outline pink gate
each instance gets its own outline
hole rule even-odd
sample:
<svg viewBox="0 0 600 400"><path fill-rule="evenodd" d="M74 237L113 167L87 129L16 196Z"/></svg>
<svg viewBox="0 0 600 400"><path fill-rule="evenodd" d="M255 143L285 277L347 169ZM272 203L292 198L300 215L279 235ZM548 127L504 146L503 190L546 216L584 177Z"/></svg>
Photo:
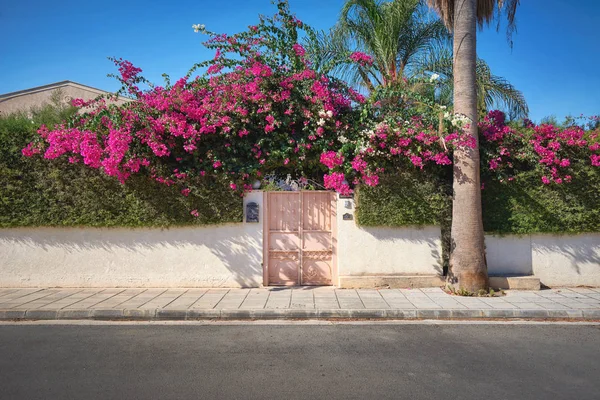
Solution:
<svg viewBox="0 0 600 400"><path fill-rule="evenodd" d="M307 191L303 192L265 192L265 201L266 209L264 223L264 255L263 276L265 285L332 285L336 276L336 194L328 191Z"/></svg>

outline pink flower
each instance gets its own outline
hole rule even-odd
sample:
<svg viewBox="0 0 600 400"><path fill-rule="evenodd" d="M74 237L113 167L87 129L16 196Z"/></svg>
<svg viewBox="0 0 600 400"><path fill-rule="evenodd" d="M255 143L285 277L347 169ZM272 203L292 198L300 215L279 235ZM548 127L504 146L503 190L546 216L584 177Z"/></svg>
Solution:
<svg viewBox="0 0 600 400"><path fill-rule="evenodd" d="M370 56L364 53L360 52L354 52L349 56L350 60L359 64L364 67L373 65L373 58Z"/></svg>
<svg viewBox="0 0 600 400"><path fill-rule="evenodd" d="M346 195L352 193L352 191L349 186L345 180L343 173L333 173L329 175L324 175L324 184L325 188L329 189L333 189L342 195Z"/></svg>
<svg viewBox="0 0 600 400"><path fill-rule="evenodd" d="M221 167L222 165L221 161L217 160L218 161L214 161L213 165L213 169L214 168L216 169Z"/></svg>
<svg viewBox="0 0 600 400"><path fill-rule="evenodd" d="M298 44L294 44L292 47L297 56L302 57L305 55L306 51L302 45Z"/></svg>
<svg viewBox="0 0 600 400"><path fill-rule="evenodd" d="M343 155L337 153L333 151L327 151L329 152L322 153L320 157L320 162L326 166L330 169L334 169L337 166L343 165L344 159Z"/></svg>
<svg viewBox="0 0 600 400"><path fill-rule="evenodd" d="M199 217L199 212L195 209L196 210L192 210L190 213L191 215L195 217Z"/></svg>
<svg viewBox="0 0 600 400"><path fill-rule="evenodd" d="M366 175L362 177L364 183L369 186L377 186L379 183L379 176L377 175Z"/></svg>

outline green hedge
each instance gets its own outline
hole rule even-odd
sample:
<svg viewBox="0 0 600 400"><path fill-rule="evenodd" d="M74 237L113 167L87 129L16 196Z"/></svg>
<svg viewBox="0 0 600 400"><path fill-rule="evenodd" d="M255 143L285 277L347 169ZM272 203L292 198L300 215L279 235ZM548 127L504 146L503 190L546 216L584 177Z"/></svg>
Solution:
<svg viewBox="0 0 600 400"><path fill-rule="evenodd" d="M483 218L485 231L503 234L517 234L562 232L567 233L600 232L600 168L590 166L576 171L571 183L559 185L545 185L541 182L539 174L534 172L520 173L515 181L504 184L494 181L486 184L482 194Z"/></svg>
<svg viewBox="0 0 600 400"><path fill-rule="evenodd" d="M145 177L133 177L124 186L112 178L79 164L71 164L64 160L45 160L40 157L26 158L21 155L21 150L34 136L35 128L42 122L51 123L64 117L49 109L44 109L35 113L32 121L24 115L11 115L0 118L0 227L47 226L142 227L159 227L185 225L201 225L225 223L242 221L243 207L241 197L230 190L225 183L209 181L201 189L185 197L175 188L159 184ZM198 209L199 217L193 217L189 212Z"/></svg>
<svg viewBox="0 0 600 400"><path fill-rule="evenodd" d="M449 185L434 176L415 170L408 170L393 176L389 176L381 179L380 185L373 187L363 185L357 190L356 201L356 220L358 225L367 226L388 226L437 225L443 224L448 220L451 201Z"/></svg>
<svg viewBox="0 0 600 400"><path fill-rule="evenodd" d="M600 232L600 168L588 166L575 171L572 183L557 185L544 185L541 181L539 174L534 171L518 174L516 181L501 183L495 180L486 183L482 195L483 220L485 232L504 234L550 233L557 232L569 233ZM419 173L403 173L396 177L387 177L377 188L361 187L357 195L357 224L365 226L382 226L441 225L443 230L449 229L451 210L450 179L441 180Z"/></svg>

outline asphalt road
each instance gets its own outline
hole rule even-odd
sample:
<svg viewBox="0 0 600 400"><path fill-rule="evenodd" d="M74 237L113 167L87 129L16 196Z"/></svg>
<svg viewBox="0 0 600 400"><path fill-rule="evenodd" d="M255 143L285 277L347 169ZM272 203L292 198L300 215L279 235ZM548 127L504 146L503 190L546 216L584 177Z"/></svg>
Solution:
<svg viewBox="0 0 600 400"><path fill-rule="evenodd" d="M600 398L600 326L560 325L426 325L240 326L43 326L10 325L0 327L0 399L259 399L596 399Z"/></svg>

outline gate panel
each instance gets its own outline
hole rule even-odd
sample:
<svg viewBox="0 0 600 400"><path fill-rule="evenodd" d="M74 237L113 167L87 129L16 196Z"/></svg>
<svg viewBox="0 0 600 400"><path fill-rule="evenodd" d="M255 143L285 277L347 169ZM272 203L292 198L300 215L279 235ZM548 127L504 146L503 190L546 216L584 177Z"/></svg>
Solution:
<svg viewBox="0 0 600 400"><path fill-rule="evenodd" d="M331 192L270 192L266 193L267 218L265 218L265 285L332 285L335 274L336 223L336 195Z"/></svg>
<svg viewBox="0 0 600 400"><path fill-rule="evenodd" d="M300 221L301 200L298 192L268 192L268 215L267 248L268 284L273 285L298 285L299 276L301 242Z"/></svg>
<svg viewBox="0 0 600 400"><path fill-rule="evenodd" d="M333 253L334 248L333 219L335 212L334 194L330 192L302 192L303 219L302 230L303 233L302 238L301 280L303 285L332 285L334 260Z"/></svg>

